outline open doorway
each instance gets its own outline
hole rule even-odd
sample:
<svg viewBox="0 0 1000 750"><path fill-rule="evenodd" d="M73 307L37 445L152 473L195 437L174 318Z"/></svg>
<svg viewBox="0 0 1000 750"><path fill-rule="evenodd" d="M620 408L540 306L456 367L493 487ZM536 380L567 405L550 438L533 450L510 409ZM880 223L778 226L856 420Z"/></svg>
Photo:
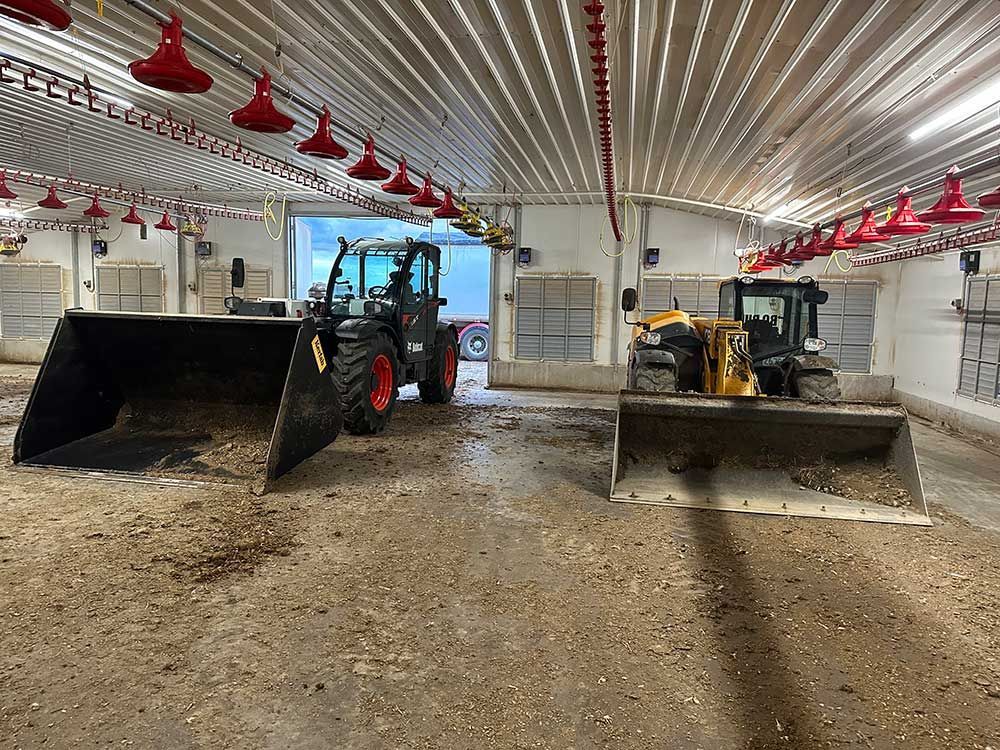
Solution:
<svg viewBox="0 0 1000 750"><path fill-rule="evenodd" d="M427 228L391 219L329 216L295 216L292 220L293 227L292 268L292 297L301 299L325 293L329 275L340 249L338 236L351 240L362 237L388 240L408 237L437 244L441 248L440 295L448 300L440 314L440 319L454 324L458 330L460 357L457 394L485 388L490 345L489 308L490 291L489 287L491 250L479 241L447 226L447 221L436 220ZM401 390L400 398L415 398L415 385Z"/></svg>

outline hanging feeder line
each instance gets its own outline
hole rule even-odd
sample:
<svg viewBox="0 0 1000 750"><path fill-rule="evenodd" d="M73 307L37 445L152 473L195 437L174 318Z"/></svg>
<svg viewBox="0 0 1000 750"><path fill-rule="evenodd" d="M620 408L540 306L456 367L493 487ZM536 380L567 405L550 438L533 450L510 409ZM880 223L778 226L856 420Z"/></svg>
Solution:
<svg viewBox="0 0 1000 750"><path fill-rule="evenodd" d="M853 267L867 266L897 261L944 252L964 249L972 246L1000 240L1000 216L997 216L990 226L977 229L957 229L954 234L949 235L939 234L937 238L929 243L919 239L914 245L892 250L885 250L854 256L850 260Z"/></svg>
<svg viewBox="0 0 1000 750"><path fill-rule="evenodd" d="M256 69L244 62L242 55L228 52L201 35L184 28L182 32L183 37L188 39L241 72L249 76L256 82L262 80L267 74L260 69ZM271 81L270 90L280 95L289 101L301 107L317 118L323 117L329 112L287 86ZM154 5L143 0L123 0L127 4L144 13L165 26L171 23L171 16ZM329 121L331 126L361 143L367 141L369 134L363 134L351 127L331 118ZM387 158L396 157L380 148L376 148L376 153L380 153ZM443 190L447 187L440 183L432 181L433 185ZM418 174L424 170L415 169ZM466 203L459 195L460 202Z"/></svg>
<svg viewBox="0 0 1000 750"><path fill-rule="evenodd" d="M334 186L315 172L261 154L243 146L238 138L235 145L199 130L192 119L186 124L174 120L170 111L163 117L131 107L127 108L110 101L101 100L99 93L85 84L62 83L58 77L40 77L34 69L17 67L11 59L0 56L0 83L19 84L27 92L41 94L51 99L61 100L68 105L86 108L89 112L102 114L109 119L169 138L183 145L235 161L241 161L244 165L329 196L339 201L350 203L375 214L421 226L429 226L431 219L381 202L361 194L359 190Z"/></svg>
<svg viewBox="0 0 1000 750"><path fill-rule="evenodd" d="M914 188L910 188L902 192L898 191L889 197L872 202L868 208L877 213L879 211L895 204L899 198L913 198L941 189L941 176L937 175L924 181ZM957 170L952 173L952 179L961 180L983 173L1000 166L1000 156L993 156L967 168ZM839 214L839 218L845 223L861 217L864 209L859 209L852 212ZM832 228L836 223L836 217L824 223L816 225L820 230ZM792 241L794 236L782 237L782 241Z"/></svg>
<svg viewBox="0 0 1000 750"><path fill-rule="evenodd" d="M170 211L179 216L190 214L247 221L263 221L263 212L238 209L193 201L187 201L148 194L143 191L137 192L125 190L120 186L116 188L78 180L71 178L56 177L20 170L12 171L8 168L0 171L5 173L7 181L44 188L54 184L60 191L90 198L96 193L108 203L128 206L135 203L158 213L162 211Z"/></svg>
<svg viewBox="0 0 1000 750"><path fill-rule="evenodd" d="M90 224L68 223L38 219L16 219L3 216L0 220L0 229L25 230L68 231L95 234L106 229L106 226L95 226Z"/></svg>
<svg viewBox="0 0 1000 750"><path fill-rule="evenodd" d="M586 26L591 35L588 44L593 51L590 58L596 67L592 68L595 97L598 115L598 123L601 140L601 163L603 170L603 182L609 222L616 241L621 242L623 237L618 218L610 93L606 30L607 26L604 17L605 7L601 0L594 0L583 7L584 13L592 17L592 22Z"/></svg>

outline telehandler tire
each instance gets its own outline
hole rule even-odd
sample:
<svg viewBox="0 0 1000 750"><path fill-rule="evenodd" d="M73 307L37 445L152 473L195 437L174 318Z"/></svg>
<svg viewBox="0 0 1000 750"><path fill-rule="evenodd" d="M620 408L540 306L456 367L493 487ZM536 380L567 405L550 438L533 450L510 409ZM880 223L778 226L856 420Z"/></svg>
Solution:
<svg viewBox="0 0 1000 750"><path fill-rule="evenodd" d="M793 374L793 386L796 396L804 399L822 401L835 401L840 399L841 393L836 375L830 372L814 371L800 371Z"/></svg>
<svg viewBox="0 0 1000 750"><path fill-rule="evenodd" d="M433 357L428 378L418 382L418 389L421 400L425 403L434 404L448 403L453 396L457 379L457 369L459 353L458 343L454 334L450 329L439 329L436 334Z"/></svg>
<svg viewBox="0 0 1000 750"><path fill-rule="evenodd" d="M337 354L332 361L332 375L340 396L345 431L355 435L376 434L382 432L389 423L398 396L399 376L400 369L396 349L388 335L380 333L372 337L355 341L345 340L339 343Z"/></svg>

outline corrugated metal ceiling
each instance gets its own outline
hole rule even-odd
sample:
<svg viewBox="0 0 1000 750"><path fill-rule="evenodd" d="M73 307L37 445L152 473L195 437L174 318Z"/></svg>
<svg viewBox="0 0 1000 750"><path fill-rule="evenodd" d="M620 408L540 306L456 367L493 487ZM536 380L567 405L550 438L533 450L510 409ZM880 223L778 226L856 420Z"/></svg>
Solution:
<svg viewBox="0 0 1000 750"><path fill-rule="evenodd" d="M1000 4L994 0L607 0L618 173L624 191L776 212L804 221L828 218L838 207L851 208L958 163L963 166L997 153L1000 114L995 106L915 141L908 133L975 93L1000 82ZM378 0L334 4L320 0L191 0L180 7L187 26L255 65L276 66L275 39L282 43L277 78L333 110L335 117L363 131L372 129L387 151L405 153L412 164L487 201L516 195L528 202L563 203L599 201L598 147L582 1L576 0ZM0 158L7 165L102 182L188 195L196 185L204 201L255 199L267 188L295 188L240 164L211 161L177 145L7 86L0 86ZM159 35L151 20L117 0L106 0L100 19L91 4L73 4L74 33L53 35L4 24L2 50L79 79L86 72L94 84L153 112L169 107L179 120L193 116L202 129L280 158L291 157L341 185L350 184L343 167L298 157L291 144L312 132L313 117L287 102L280 105L300 122L292 134L266 137L230 127L225 114L249 99L250 80L189 43L190 59L216 77L215 86L204 96L169 95L137 85L124 66L151 51ZM998 181L994 175L967 185L969 194Z"/></svg>

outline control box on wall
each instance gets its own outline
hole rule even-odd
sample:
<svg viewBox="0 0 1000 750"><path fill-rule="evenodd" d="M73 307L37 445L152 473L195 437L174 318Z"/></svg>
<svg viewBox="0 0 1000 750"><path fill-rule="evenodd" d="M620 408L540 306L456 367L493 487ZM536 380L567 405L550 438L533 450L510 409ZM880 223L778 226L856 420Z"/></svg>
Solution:
<svg viewBox="0 0 1000 750"><path fill-rule="evenodd" d="M195 253L196 257L203 258L211 257L213 253L212 242L199 240L195 242Z"/></svg>

